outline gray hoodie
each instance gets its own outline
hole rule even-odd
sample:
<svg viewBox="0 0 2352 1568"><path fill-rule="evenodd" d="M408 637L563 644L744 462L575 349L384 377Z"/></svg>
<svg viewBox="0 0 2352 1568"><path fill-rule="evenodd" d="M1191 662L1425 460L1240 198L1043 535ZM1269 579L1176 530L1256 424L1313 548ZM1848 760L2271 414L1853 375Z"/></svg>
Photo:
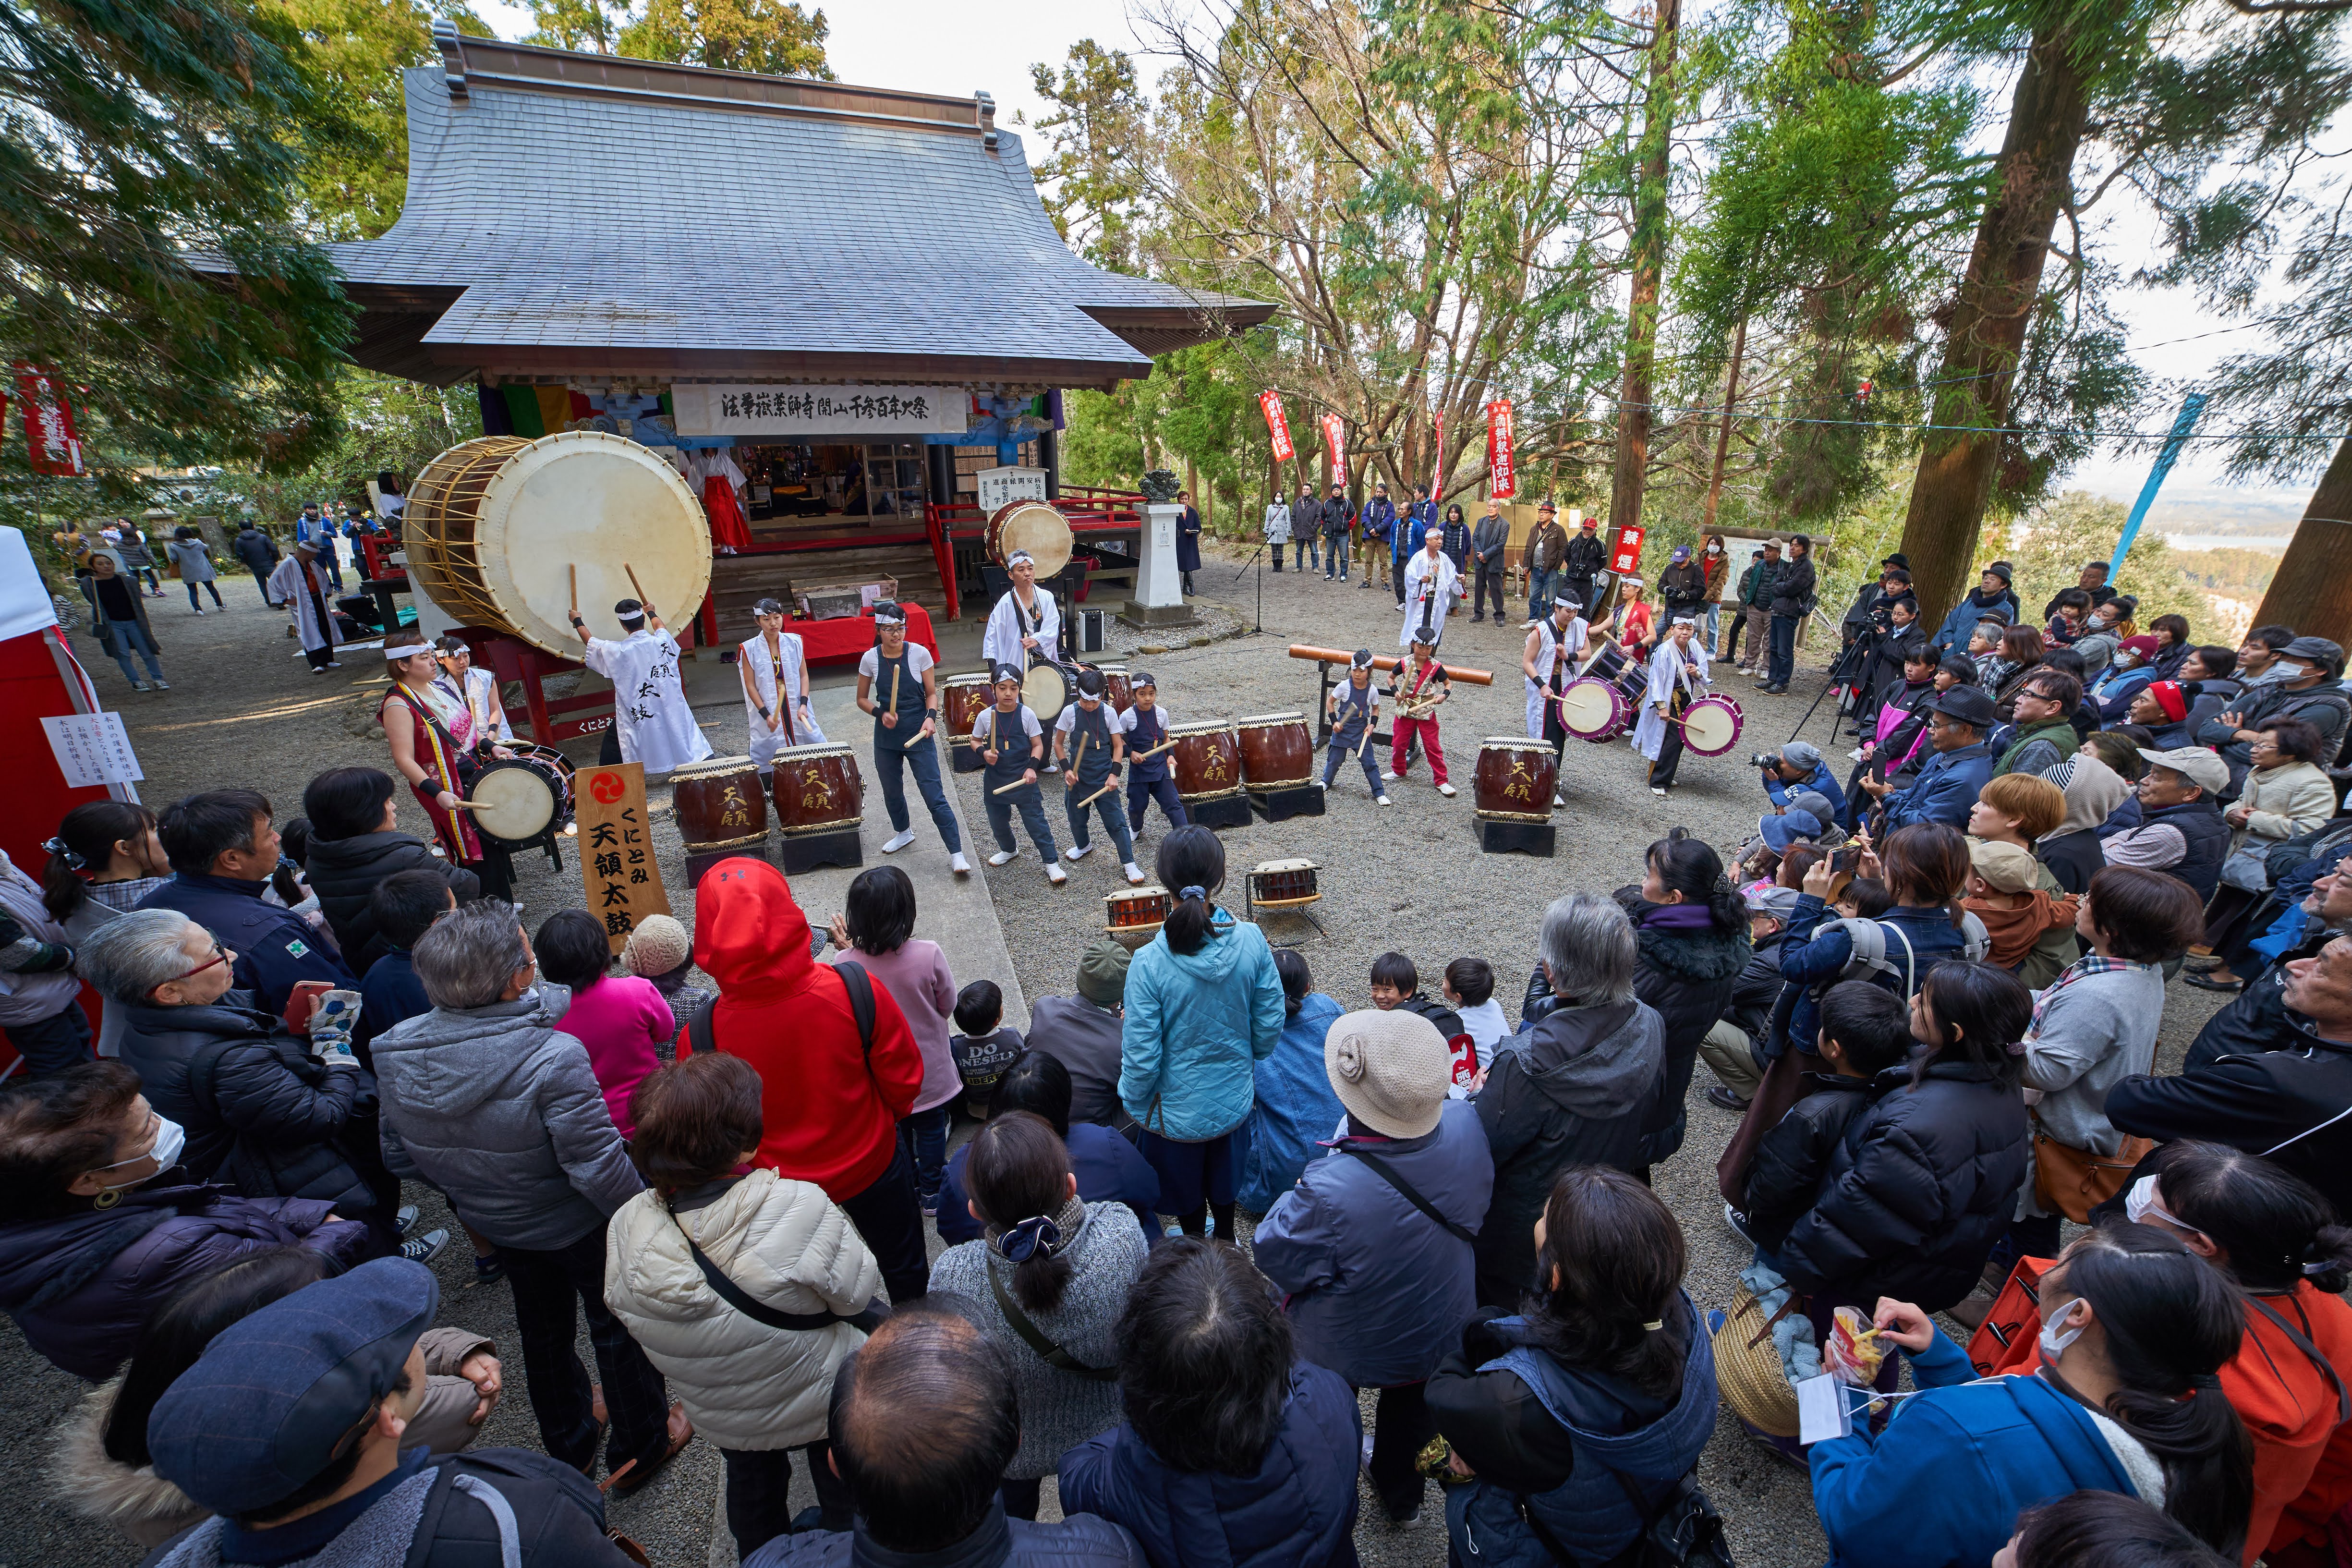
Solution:
<svg viewBox="0 0 2352 1568"><path fill-rule="evenodd" d="M425 1181L442 1190L467 1223L497 1245L551 1251L603 1228L608 1216L644 1187L612 1121L582 1042L554 1027L571 1005L568 988L543 984L535 994L476 1009L434 1009L375 1037L372 1048L382 1103L382 1140L387 1164L396 1175Z"/></svg>
<svg viewBox="0 0 2352 1568"><path fill-rule="evenodd" d="M1494 1194L1475 1247L1481 1303L1516 1308L1519 1294L1532 1286L1535 1255L1532 1229L1559 1171L1571 1164L1602 1164L1631 1173L1641 1168L1642 1131L1664 1089L1664 1028L1658 1012L1639 1000L1590 1006L1563 1006L1496 1046L1492 1066L1475 1100L1496 1164Z"/></svg>

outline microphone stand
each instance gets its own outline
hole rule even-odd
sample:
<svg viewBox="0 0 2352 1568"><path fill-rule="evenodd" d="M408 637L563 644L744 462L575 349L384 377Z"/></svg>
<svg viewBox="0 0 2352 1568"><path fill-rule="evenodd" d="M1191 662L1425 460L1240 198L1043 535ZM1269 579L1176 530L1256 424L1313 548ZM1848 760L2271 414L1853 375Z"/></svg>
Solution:
<svg viewBox="0 0 2352 1568"><path fill-rule="evenodd" d="M1256 570L1255 580L1256 606L1254 616L1254 624L1239 636L1254 637L1262 634L1263 586L1263 571L1261 563L1268 542L1262 539L1259 546L1234 574L1233 581L1237 581L1244 573Z"/></svg>

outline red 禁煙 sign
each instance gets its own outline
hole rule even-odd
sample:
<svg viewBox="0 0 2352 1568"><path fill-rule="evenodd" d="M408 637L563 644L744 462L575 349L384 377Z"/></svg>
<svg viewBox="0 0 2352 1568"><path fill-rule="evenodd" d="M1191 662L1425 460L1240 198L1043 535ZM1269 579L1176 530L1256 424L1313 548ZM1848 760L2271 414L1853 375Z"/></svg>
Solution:
<svg viewBox="0 0 2352 1568"><path fill-rule="evenodd" d="M1639 569L1644 530L1641 527L1629 525L1617 530L1612 553L1611 570L1620 574L1633 573Z"/></svg>
<svg viewBox="0 0 2352 1568"><path fill-rule="evenodd" d="M1296 454L1279 394L1268 389L1261 394L1259 401L1270 435L1273 458L1277 461L1290 460Z"/></svg>
<svg viewBox="0 0 2352 1568"><path fill-rule="evenodd" d="M24 413L30 466L37 473L58 476L78 476L85 471L72 413L64 386L48 374L29 363L19 362L15 365Z"/></svg>
<svg viewBox="0 0 2352 1568"><path fill-rule="evenodd" d="M1511 403L1507 399L1490 402L1486 406L1489 418L1488 459L1490 473L1489 496L1498 500L1511 499L1516 493L1516 475L1513 434L1513 415Z"/></svg>

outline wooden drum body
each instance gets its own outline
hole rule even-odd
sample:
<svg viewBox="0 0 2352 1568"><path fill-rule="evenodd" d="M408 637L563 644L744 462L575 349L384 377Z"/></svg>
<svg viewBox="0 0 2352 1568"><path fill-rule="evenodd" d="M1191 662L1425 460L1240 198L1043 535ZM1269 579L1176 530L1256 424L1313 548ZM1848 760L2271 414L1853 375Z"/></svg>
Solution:
<svg viewBox="0 0 2352 1568"><path fill-rule="evenodd" d="M1104 677L1106 687L1105 699L1115 712L1125 713L1133 704L1128 667L1123 664L1100 664L1096 667Z"/></svg>
<svg viewBox="0 0 2352 1568"><path fill-rule="evenodd" d="M981 673L941 678L939 684L946 731L950 741L969 740L974 732L976 716L993 702L992 689L988 676Z"/></svg>
<svg viewBox="0 0 2352 1568"><path fill-rule="evenodd" d="M1172 745L1171 760L1181 799L1187 804L1239 795L1244 787L1238 746L1229 721L1213 719L1171 726L1168 733Z"/></svg>
<svg viewBox="0 0 2352 1568"><path fill-rule="evenodd" d="M768 804L756 766L749 756L713 757L676 768L670 775L673 807L685 849L691 856L763 846L769 835Z"/></svg>
<svg viewBox="0 0 2352 1568"><path fill-rule="evenodd" d="M1549 742L1518 737L1491 737L1482 742L1474 776L1475 817L1483 820L1513 823L1549 823L1558 776L1558 757Z"/></svg>
<svg viewBox="0 0 2352 1568"><path fill-rule="evenodd" d="M575 568L581 613L595 626L610 626L613 604L637 595L624 567L632 568L655 605L682 618L702 602L710 580L711 542L700 503L674 468L651 449L619 436L581 430L541 437L485 437L444 451L417 474L402 524L412 582L461 625L493 628L570 660L578 658L582 646L569 626Z"/></svg>
<svg viewBox="0 0 2352 1568"><path fill-rule="evenodd" d="M1024 500L1008 503L991 517L985 532L985 547L992 560L1003 566L1015 551L1025 551L1031 555L1038 579L1052 578L1067 565L1073 552L1073 534L1067 519L1055 508L1044 500Z"/></svg>
<svg viewBox="0 0 2352 1568"><path fill-rule="evenodd" d="M773 757L772 793L779 826L786 837L853 829L862 822L862 778L851 746L840 742L780 749Z"/></svg>
<svg viewBox="0 0 2352 1568"><path fill-rule="evenodd" d="M1106 933L1132 950L1147 944L1158 933L1172 908L1173 900L1165 887L1148 885L1106 895Z"/></svg>
<svg viewBox="0 0 2352 1568"><path fill-rule="evenodd" d="M1312 781L1314 754L1312 736L1303 714L1292 712L1255 716L1235 721L1244 781L1250 789L1261 791L1304 786Z"/></svg>

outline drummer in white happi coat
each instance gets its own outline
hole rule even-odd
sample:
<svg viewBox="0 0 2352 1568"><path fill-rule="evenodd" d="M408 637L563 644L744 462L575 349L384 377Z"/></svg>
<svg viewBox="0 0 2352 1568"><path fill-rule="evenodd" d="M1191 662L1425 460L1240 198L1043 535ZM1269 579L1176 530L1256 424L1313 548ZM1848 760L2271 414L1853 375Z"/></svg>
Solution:
<svg viewBox="0 0 2352 1568"><path fill-rule="evenodd" d="M712 754L713 749L696 722L682 689L679 646L665 628L654 606L633 598L620 600L614 608L625 636L619 642L592 637L579 616L571 622L585 645L584 665L613 681L615 721L621 761L640 763L648 774L660 774Z"/></svg>
<svg viewBox="0 0 2352 1568"><path fill-rule="evenodd" d="M1037 658L1059 663L1060 616L1052 592L1036 584L1035 563L1028 552L1015 550L1006 563L1013 585L992 608L984 632L982 653L992 670L1008 665L1025 671Z"/></svg>
<svg viewBox="0 0 2352 1568"><path fill-rule="evenodd" d="M298 541L293 552L279 562L268 579L268 592L289 609L302 649L314 673L338 667L331 605L328 595L331 584L320 562L320 542L315 538Z"/></svg>
<svg viewBox="0 0 2352 1568"><path fill-rule="evenodd" d="M1416 641L1436 646L1442 638L1446 618L1460 594L1459 573L1451 558L1442 552L1443 531L1435 527L1426 531L1423 549L1412 556L1404 570L1404 616L1398 646L1409 647Z"/></svg>
<svg viewBox="0 0 2352 1568"><path fill-rule="evenodd" d="M762 598L752 606L758 633L739 646L738 668L744 692L750 756L761 774L772 773L774 752L784 747L824 743L825 737L809 710L808 669L803 638L783 631L786 617L782 604L772 598Z"/></svg>
<svg viewBox="0 0 2352 1568"><path fill-rule="evenodd" d="M1563 761L1569 731L1559 706L1559 695L1575 676L1576 665L1588 645L1589 628L1580 613L1580 602L1571 594L1562 594L1554 600L1548 615L1533 626L1523 649L1522 668L1526 685L1526 732L1529 738L1549 741ZM1555 805L1565 804L1556 795Z"/></svg>
<svg viewBox="0 0 2352 1568"><path fill-rule="evenodd" d="M1703 645L1695 639L1696 618L1678 615L1649 659L1649 679L1633 745L1652 763L1647 778L1654 795L1666 795L1685 747L1683 717L1708 683L1708 657Z"/></svg>

